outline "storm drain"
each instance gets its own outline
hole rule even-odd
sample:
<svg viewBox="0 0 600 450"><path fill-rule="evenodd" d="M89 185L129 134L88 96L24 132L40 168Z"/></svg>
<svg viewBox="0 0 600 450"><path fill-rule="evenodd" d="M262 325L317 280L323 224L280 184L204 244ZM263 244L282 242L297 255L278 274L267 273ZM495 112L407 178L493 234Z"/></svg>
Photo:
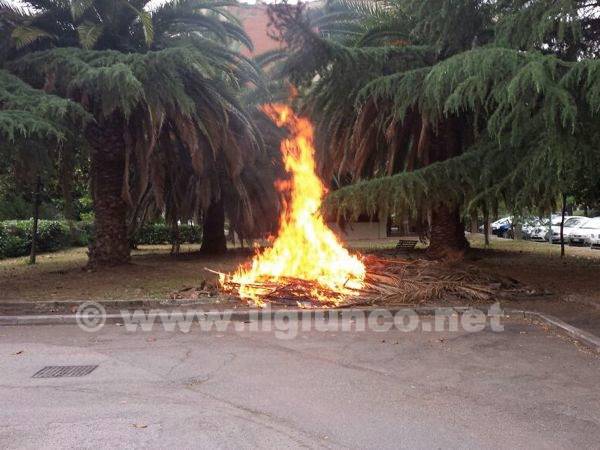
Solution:
<svg viewBox="0 0 600 450"><path fill-rule="evenodd" d="M45 367L34 374L31 378L48 378L71 377L80 377L88 375L98 367L98 365L88 365L86 366L49 366Z"/></svg>

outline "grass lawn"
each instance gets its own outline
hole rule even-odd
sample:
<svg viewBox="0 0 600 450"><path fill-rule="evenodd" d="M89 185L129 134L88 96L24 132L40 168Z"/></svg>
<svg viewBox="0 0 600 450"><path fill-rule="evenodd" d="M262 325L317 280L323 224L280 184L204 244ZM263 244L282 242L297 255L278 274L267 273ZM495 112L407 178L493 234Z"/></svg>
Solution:
<svg viewBox="0 0 600 450"><path fill-rule="evenodd" d="M174 257L169 254L170 245L157 245L155 246L142 246L132 252L132 264L92 272L85 269L87 259L86 248L75 248L54 253L39 255L37 264L33 266L27 265L27 258L13 258L0 261L0 300L69 300L92 299L118 300L123 299L166 299L172 291L186 287L199 285L203 279L214 277L202 268L206 267L220 271L232 270L238 264L248 258L247 252L241 255L239 249L226 256L218 258L205 258L198 255L199 245L182 245L180 257Z"/></svg>
<svg viewBox="0 0 600 450"><path fill-rule="evenodd" d="M169 255L170 245L158 246L142 246L133 252L132 263L126 266L92 272L85 270L86 248L76 248L54 253L40 255L35 266L27 265L27 258L13 258L0 261L0 300L68 300L91 299L166 299L171 292L186 287L199 285L203 279L211 279L215 276L205 271L205 267L220 271L231 271L240 263L250 258L251 252L234 249L226 256L209 258L198 255L198 245L183 245L179 257ZM600 303L600 250L568 247L566 260L559 259L560 246L534 242L493 239L491 249L483 249L482 235L475 235L470 238L474 250L469 259L490 270L497 271L529 284L545 288L557 294L581 296ZM355 241L348 244L357 251L366 252L395 247L397 237L370 241Z"/></svg>

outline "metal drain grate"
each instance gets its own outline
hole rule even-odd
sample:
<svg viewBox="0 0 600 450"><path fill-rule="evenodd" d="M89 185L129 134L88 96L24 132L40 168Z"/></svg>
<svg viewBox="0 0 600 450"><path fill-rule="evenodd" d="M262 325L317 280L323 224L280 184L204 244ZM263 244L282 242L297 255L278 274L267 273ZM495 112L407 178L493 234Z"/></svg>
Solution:
<svg viewBox="0 0 600 450"><path fill-rule="evenodd" d="M34 374L31 378L48 378L71 377L80 377L85 376L89 374L99 366L97 365L89 365L85 366L49 366L45 367Z"/></svg>

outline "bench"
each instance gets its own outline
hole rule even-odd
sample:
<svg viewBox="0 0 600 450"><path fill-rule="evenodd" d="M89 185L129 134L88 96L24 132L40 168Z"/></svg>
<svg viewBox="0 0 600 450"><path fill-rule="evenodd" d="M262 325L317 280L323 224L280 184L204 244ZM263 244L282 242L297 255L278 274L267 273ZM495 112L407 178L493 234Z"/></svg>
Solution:
<svg viewBox="0 0 600 450"><path fill-rule="evenodd" d="M399 252L403 252L408 253L413 250L415 249L416 245L418 242L418 240L406 239L400 239L396 245L394 255L395 257Z"/></svg>

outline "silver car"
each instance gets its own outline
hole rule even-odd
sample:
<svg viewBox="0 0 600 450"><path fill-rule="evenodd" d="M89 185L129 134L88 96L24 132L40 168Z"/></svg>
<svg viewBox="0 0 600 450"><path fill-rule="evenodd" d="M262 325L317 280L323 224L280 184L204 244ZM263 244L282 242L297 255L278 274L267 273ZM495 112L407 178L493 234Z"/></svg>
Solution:
<svg viewBox="0 0 600 450"><path fill-rule="evenodd" d="M588 246L592 244L592 234L595 240L600 233L600 217L597 218L590 219L583 224L583 225L571 232L569 239L569 245L581 245Z"/></svg>
<svg viewBox="0 0 600 450"><path fill-rule="evenodd" d="M579 216L570 216L565 218L563 229L563 237L565 242L570 242L570 236L586 223L589 219L585 217ZM560 220L556 226L553 222L552 229L552 243L560 243Z"/></svg>
<svg viewBox="0 0 600 450"><path fill-rule="evenodd" d="M590 242L591 248L596 249L600 248L600 218L594 219L595 221L594 226L597 228L592 228L590 232L590 236L589 240Z"/></svg>

